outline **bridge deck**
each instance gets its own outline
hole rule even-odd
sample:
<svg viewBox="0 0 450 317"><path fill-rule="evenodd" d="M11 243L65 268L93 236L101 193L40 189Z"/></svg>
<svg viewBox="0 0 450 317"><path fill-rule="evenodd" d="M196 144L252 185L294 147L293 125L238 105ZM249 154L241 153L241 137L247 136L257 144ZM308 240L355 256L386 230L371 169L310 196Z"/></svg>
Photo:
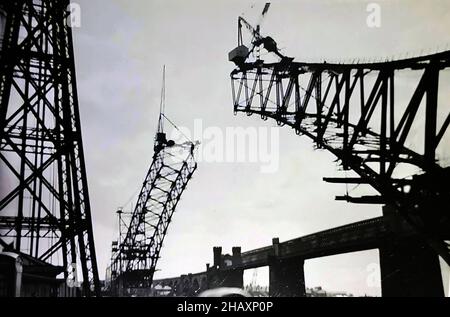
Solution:
<svg viewBox="0 0 450 317"><path fill-rule="evenodd" d="M381 243L391 236L395 229L392 225L396 223L389 224L385 217L379 217L354 223L319 232L284 242L278 244L278 254L276 254L276 247L272 245L242 253L242 268L247 269L254 268L268 265L268 257L277 255L280 258L286 258L299 256L305 259L313 258L366 250L378 248ZM407 230L402 230L403 234L410 234L411 232Z"/></svg>

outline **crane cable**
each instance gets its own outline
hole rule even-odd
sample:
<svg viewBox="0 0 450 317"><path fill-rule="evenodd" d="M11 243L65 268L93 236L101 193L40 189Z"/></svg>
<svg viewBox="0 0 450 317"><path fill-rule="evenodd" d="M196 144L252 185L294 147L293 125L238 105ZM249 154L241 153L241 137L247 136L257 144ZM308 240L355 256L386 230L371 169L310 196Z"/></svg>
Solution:
<svg viewBox="0 0 450 317"><path fill-rule="evenodd" d="M179 127L178 129L178 126L174 123L164 114L162 114L162 118L163 117L178 131L179 131L182 136L188 141L192 144L194 144L194 142L183 133Z"/></svg>
<svg viewBox="0 0 450 317"><path fill-rule="evenodd" d="M177 131L179 131L182 136L188 141L192 144L194 144L194 142L183 133L165 114L165 100L166 90L165 86L166 78L166 67L164 64L163 69L163 75L161 93L160 109L160 113L158 125L158 132L163 132L164 130L164 122L163 118L167 120Z"/></svg>

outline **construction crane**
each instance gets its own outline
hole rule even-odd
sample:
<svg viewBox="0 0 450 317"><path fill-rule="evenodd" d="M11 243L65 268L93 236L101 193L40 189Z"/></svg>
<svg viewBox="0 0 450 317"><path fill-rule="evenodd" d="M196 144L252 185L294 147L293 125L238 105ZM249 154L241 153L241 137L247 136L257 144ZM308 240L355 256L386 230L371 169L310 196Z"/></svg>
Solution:
<svg viewBox="0 0 450 317"><path fill-rule="evenodd" d="M350 183L370 186L379 193L375 196L352 197L344 196L336 199L360 203L383 204L393 207L395 217L402 219L450 265L450 168L443 165L437 155L438 147L443 145L450 122L450 108L444 106L438 110L438 98L439 76L442 71L450 68L450 51L400 60L382 62L347 64L295 62L278 53L275 45L266 45L273 39L262 38L258 29L247 27L254 39L251 50L242 44L241 26L243 19L238 18L238 47L229 53L229 59L238 66L231 72L232 92L234 112L260 115L263 120L270 118L276 121L278 125L291 127L297 134L309 137L318 149L326 149L336 156L344 170L352 170L359 176L352 178L329 178L325 180L335 183ZM408 103L402 104L394 99L397 73L414 72L418 78L414 92L404 98L409 98ZM248 54L256 47L262 47L280 58L280 62L266 62L260 59L252 60ZM424 138L412 149L407 143L413 123L420 125ZM410 173L412 166L417 172Z"/></svg>
<svg viewBox="0 0 450 317"><path fill-rule="evenodd" d="M120 235L124 235L113 243L111 267L111 288L118 296L127 295L136 292L148 290L151 286L162 246L175 210L183 192L197 167L194 155L194 151L197 144L189 140L183 143L177 144L172 140L168 140L164 131L165 120L177 128L165 115L165 69L164 67L163 82L158 127L155 139L153 160L144 181L134 209L130 216L130 222ZM123 223L124 212L119 213L119 223Z"/></svg>
<svg viewBox="0 0 450 317"><path fill-rule="evenodd" d="M237 47L229 53L229 60L235 63L236 65L241 66L255 50L262 46L267 51L274 54L279 57L282 61L293 60L292 58L287 57L280 53L279 49L275 41L272 37L268 36L262 36L260 33L260 27L262 22L266 16L268 12L270 7L270 3L266 3L259 19L258 24L255 29L244 17L240 16L238 18L238 40ZM247 47L244 43L242 30L244 25L251 35L251 48Z"/></svg>

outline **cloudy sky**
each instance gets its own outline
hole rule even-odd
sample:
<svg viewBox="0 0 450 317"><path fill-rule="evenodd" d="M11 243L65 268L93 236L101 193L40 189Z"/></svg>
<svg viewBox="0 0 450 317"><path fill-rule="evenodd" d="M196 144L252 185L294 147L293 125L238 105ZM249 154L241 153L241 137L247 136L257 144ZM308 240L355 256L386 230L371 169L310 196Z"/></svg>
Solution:
<svg viewBox="0 0 450 317"><path fill-rule="evenodd" d="M101 279L109 262L111 240L117 236L116 208L120 206L130 208L129 200L136 202L136 195L151 162L159 105L162 65L167 67L166 94L167 115L179 125L193 129L195 119L201 119L203 128L249 127L268 128L276 126L273 122L263 122L258 117L233 116L229 76L234 65L228 62L227 53L236 46L237 17L243 13L251 23L256 21L263 2L235 0L157 0L77 0L81 7L81 28L74 28L77 74L84 140L93 214L96 245ZM212 261L212 246L222 246L227 253L234 246L241 246L244 251L270 244L273 237L279 237L281 241L352 222L382 215L378 206L352 205L334 201L334 196L345 194L345 186L323 183L321 177L340 175L333 156L323 151L315 151L307 138L297 136L289 129L279 129L279 167L275 173L261 173L260 165L249 163L212 163L202 162L182 198L166 238L156 277L168 277L205 270L205 263ZM285 53L299 60L351 60L355 58L376 58L410 56L447 49L450 42L450 1L377 1L381 8L381 27L369 28L366 23L368 1L311 1L274 1L261 30L275 38ZM306 261L306 283L308 287L320 285L329 290L343 290L358 294L380 295L380 287L367 284L371 265L378 262L378 251L373 250L364 252ZM267 270L259 270L257 278L267 282Z"/></svg>

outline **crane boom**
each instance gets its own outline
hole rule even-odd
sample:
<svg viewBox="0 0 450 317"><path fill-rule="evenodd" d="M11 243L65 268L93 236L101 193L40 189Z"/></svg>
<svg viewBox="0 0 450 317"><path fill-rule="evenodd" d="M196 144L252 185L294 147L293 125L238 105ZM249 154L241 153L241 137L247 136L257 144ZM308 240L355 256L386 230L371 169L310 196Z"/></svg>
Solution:
<svg viewBox="0 0 450 317"><path fill-rule="evenodd" d="M114 247L111 265L111 289L119 292L119 295L128 295L123 293L123 289L143 289L150 288L153 280L153 275L155 271L160 252L172 218L182 194L197 167L194 155L195 144L191 142L186 142L182 144L176 144L173 140L168 140L163 130L162 122L165 118L164 112L164 99L165 89L163 84L161 107L157 134L155 140L153 160L144 181L124 237L119 239L120 243Z"/></svg>

